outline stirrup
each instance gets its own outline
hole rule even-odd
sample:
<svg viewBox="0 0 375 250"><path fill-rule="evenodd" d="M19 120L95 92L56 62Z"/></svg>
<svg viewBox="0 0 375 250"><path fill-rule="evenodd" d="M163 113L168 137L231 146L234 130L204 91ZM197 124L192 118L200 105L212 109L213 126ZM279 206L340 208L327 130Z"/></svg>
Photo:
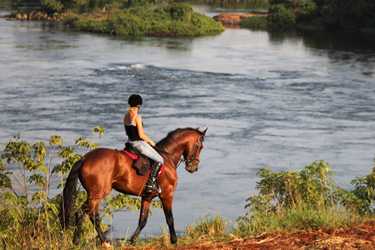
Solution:
<svg viewBox="0 0 375 250"><path fill-rule="evenodd" d="M145 191L147 192L145 193L150 193L155 192L159 194L160 194L162 190L161 189L158 183L157 182L156 180L155 182L152 186L146 185Z"/></svg>

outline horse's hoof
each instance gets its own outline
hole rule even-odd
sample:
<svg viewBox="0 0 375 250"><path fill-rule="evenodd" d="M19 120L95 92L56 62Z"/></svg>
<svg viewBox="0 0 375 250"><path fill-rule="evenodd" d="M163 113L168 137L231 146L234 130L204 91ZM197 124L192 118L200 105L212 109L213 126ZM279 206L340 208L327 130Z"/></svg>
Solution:
<svg viewBox="0 0 375 250"><path fill-rule="evenodd" d="M102 246L106 248L107 249L112 249L112 248L111 244L110 244L106 242L102 243Z"/></svg>
<svg viewBox="0 0 375 250"><path fill-rule="evenodd" d="M129 243L131 246L135 246L135 244L136 244L134 239L130 239L129 242Z"/></svg>

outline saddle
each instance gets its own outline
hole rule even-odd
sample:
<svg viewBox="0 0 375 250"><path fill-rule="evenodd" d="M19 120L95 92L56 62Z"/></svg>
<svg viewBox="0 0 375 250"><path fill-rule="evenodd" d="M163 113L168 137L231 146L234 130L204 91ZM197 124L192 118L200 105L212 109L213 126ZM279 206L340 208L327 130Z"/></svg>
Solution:
<svg viewBox="0 0 375 250"><path fill-rule="evenodd" d="M132 167L136 170L137 174L143 176L149 171L151 166L154 163L149 158L143 155L135 148L129 143L127 143L129 142L125 143L125 147L123 151L124 152L130 156L133 160L133 163Z"/></svg>

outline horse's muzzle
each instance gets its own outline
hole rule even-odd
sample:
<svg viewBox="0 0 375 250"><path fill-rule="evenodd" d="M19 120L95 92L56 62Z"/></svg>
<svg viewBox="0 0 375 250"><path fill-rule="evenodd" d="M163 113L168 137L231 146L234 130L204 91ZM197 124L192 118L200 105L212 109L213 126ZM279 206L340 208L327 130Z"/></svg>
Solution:
<svg viewBox="0 0 375 250"><path fill-rule="evenodd" d="M198 164L193 164L195 165L189 165L184 168L188 171L188 172L193 173L197 171L198 169Z"/></svg>

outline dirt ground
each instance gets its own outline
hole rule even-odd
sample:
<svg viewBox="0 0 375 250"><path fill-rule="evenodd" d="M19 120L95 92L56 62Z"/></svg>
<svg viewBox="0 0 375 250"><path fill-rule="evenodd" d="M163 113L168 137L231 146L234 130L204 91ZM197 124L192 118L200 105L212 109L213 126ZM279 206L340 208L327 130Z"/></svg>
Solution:
<svg viewBox="0 0 375 250"><path fill-rule="evenodd" d="M250 17L257 16L264 17L268 15L266 14L229 14L223 13L213 17L213 19L220 22L224 25L226 26L229 25L239 25L239 24L241 20Z"/></svg>
<svg viewBox="0 0 375 250"><path fill-rule="evenodd" d="M306 232L301 232L293 234L266 234L258 237L235 240L228 243L218 244L213 248L220 249L304 249L308 250L317 249L331 249L329 250L338 249L375 249L375 225L367 226L349 229L325 230L318 230ZM212 249L212 246L192 246L192 248L186 248L189 249Z"/></svg>
<svg viewBox="0 0 375 250"><path fill-rule="evenodd" d="M227 250L232 249L298 249L311 250L315 249L330 250L369 249L375 249L375 225L369 225L347 229L325 230L315 230L290 234L265 234L258 237L251 237L242 239L238 239L224 243L209 243L193 245L186 247L177 247L172 249L192 250L195 249L199 250L218 249L223 249ZM151 250L153 248L146 248L147 250Z"/></svg>

